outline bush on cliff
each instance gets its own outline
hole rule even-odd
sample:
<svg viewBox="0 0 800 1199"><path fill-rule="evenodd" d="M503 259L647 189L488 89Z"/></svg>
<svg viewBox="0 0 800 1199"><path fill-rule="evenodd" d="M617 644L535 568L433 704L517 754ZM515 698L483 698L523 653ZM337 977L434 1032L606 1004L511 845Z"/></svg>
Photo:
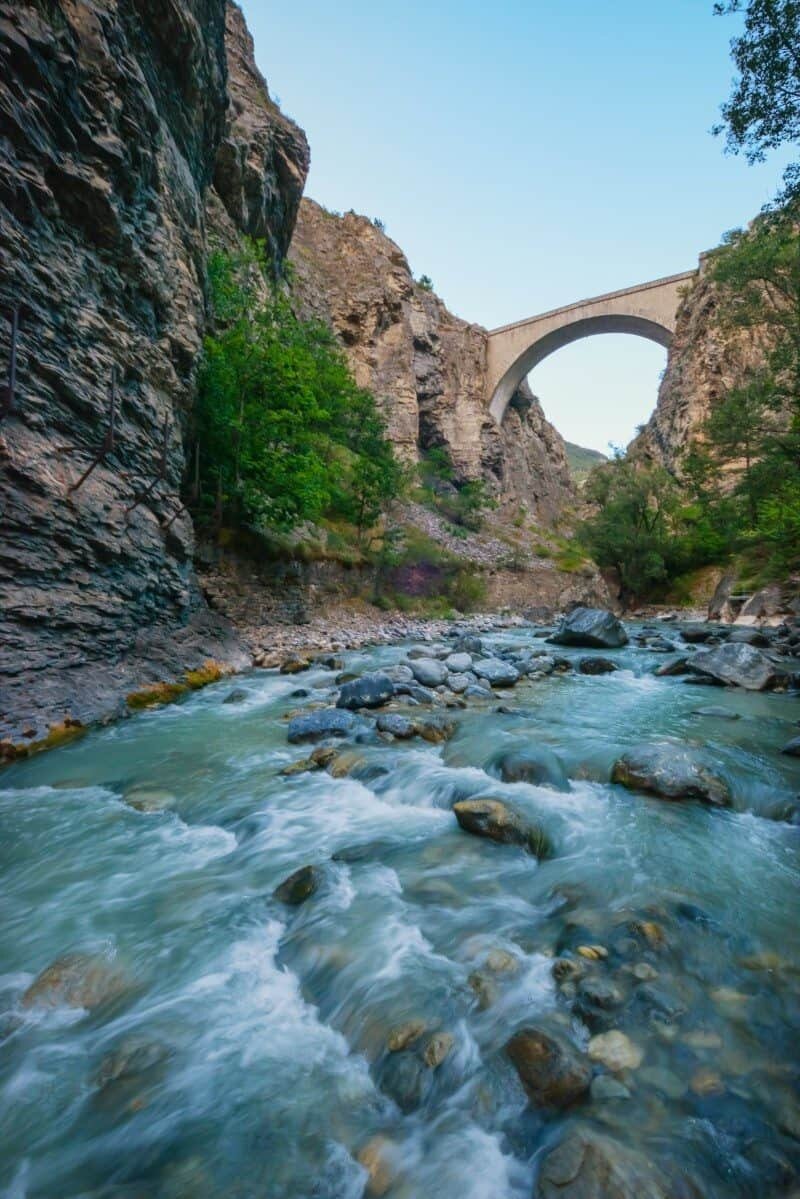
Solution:
<svg viewBox="0 0 800 1199"><path fill-rule="evenodd" d="M298 320L284 291L268 282L260 246L249 242L238 253L214 252L210 257L208 270L213 332L206 338L195 413L196 432L200 448L201 515L216 507L218 517L253 526L283 529L327 516L345 518L362 531L374 524L386 504L399 492L402 476L373 396L357 386L330 329L320 322Z"/></svg>

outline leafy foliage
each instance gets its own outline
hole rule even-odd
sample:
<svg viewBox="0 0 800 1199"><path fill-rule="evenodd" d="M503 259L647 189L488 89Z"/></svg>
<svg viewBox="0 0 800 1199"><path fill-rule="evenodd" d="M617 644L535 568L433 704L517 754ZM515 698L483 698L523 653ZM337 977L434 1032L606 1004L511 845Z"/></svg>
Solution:
<svg viewBox="0 0 800 1199"><path fill-rule="evenodd" d="M195 418L201 449L201 482L207 510L213 496L228 518L251 526L284 529L328 515L343 517L363 531L371 526L402 485L402 476L373 396L354 383L344 356L329 329L319 322L301 321L294 314L287 294L269 284L261 246L250 242L237 254L217 252L209 257L209 284L215 331L205 340Z"/></svg>
<svg viewBox="0 0 800 1199"><path fill-rule="evenodd" d="M428 292L433 292L434 288L432 279L426 274L422 274L417 280L417 286L421 289Z"/></svg>
<svg viewBox="0 0 800 1199"><path fill-rule="evenodd" d="M714 133L726 133L726 149L732 153L744 152L750 163L764 161L768 152L784 144L800 142L800 2L795 0L726 0L713 6L717 16L744 12L744 31L731 44L732 57L738 73L729 99L722 107L723 123L715 128ZM800 188L800 175L796 164L788 168L785 177L785 197Z"/></svg>

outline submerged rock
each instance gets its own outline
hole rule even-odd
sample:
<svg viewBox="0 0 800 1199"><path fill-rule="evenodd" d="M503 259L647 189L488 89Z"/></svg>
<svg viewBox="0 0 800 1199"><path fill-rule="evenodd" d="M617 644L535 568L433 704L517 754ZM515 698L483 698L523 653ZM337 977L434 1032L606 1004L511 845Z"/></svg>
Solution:
<svg viewBox="0 0 800 1199"><path fill-rule="evenodd" d="M130 987L130 982L116 965L105 956L80 953L71 953L58 958L41 972L22 995L22 1007L42 1007L51 1008L62 1006L91 1010L120 998Z"/></svg>
<svg viewBox="0 0 800 1199"><path fill-rule="evenodd" d="M686 675L689 671L688 664L689 660L687 656L679 656L661 664L654 672L655 677L673 677Z"/></svg>
<svg viewBox="0 0 800 1199"><path fill-rule="evenodd" d="M687 665L691 673L714 679L718 682L757 691L770 690L786 683L786 674L778 669L767 655L753 646L745 643L728 643L712 649L699 652L689 659Z"/></svg>
<svg viewBox="0 0 800 1199"><path fill-rule="evenodd" d="M782 747L781 752L783 754L791 756L800 757L800 736L792 739Z"/></svg>
<svg viewBox="0 0 800 1199"><path fill-rule="evenodd" d="M426 1067L421 1058L411 1051L402 1051L389 1055L381 1071L380 1078L380 1088L392 1098L403 1113L408 1114L423 1104L430 1093L433 1083L432 1071Z"/></svg>
<svg viewBox="0 0 800 1199"><path fill-rule="evenodd" d="M565 1108L587 1093L591 1082L592 1072L589 1059L562 1035L535 1027L528 1027L515 1034L506 1045L506 1052L512 1062L531 1101L538 1106L558 1108Z"/></svg>
<svg viewBox="0 0 800 1199"><path fill-rule="evenodd" d="M502 801L490 798L478 798L459 801L452 806L460 827L468 832L500 843L520 845L539 858L550 857L552 850L548 837L540 827L525 820L522 816L505 805Z"/></svg>
<svg viewBox="0 0 800 1199"><path fill-rule="evenodd" d="M365 674L354 680L346 683L341 687L336 706L340 709L377 708L389 701L395 693L395 685L391 678L379 671Z"/></svg>
<svg viewBox="0 0 800 1199"><path fill-rule="evenodd" d="M640 1065L644 1055L644 1051L623 1033L617 1030L613 1030L594 1037L589 1041L587 1049L589 1058L593 1061L600 1062L614 1073L627 1069L635 1069Z"/></svg>
<svg viewBox="0 0 800 1199"><path fill-rule="evenodd" d="M580 1125L571 1128L563 1139L544 1157L537 1184L536 1199L677 1199L677 1193L652 1163L642 1154L593 1129Z"/></svg>
<svg viewBox="0 0 800 1199"><path fill-rule="evenodd" d="M546 746L531 746L518 750L505 751L493 758L489 767L498 773L503 781L508 783L523 782L549 786L566 793L571 790L564 766L559 757Z"/></svg>
<svg viewBox="0 0 800 1199"><path fill-rule="evenodd" d="M637 746L623 754L612 766L611 781L634 790L641 790L668 800L680 800L686 798L696 798L717 806L729 806L731 801L730 792L726 783L709 769L697 752L688 747L666 744Z"/></svg>
<svg viewBox="0 0 800 1199"><path fill-rule="evenodd" d="M629 639L622 622L609 611L602 609L583 607L577 607L564 618L556 632L549 640L555 644L601 648L618 648L627 644Z"/></svg>
<svg viewBox="0 0 800 1199"><path fill-rule="evenodd" d="M245 701L248 697L248 693L246 689L242 688L235 688L223 699L223 704L237 704Z"/></svg>
<svg viewBox="0 0 800 1199"><path fill-rule="evenodd" d="M344 737L356 728L356 719L350 712L328 708L293 717L289 722L287 735L290 743L314 742L324 737Z"/></svg>
<svg viewBox="0 0 800 1199"><path fill-rule="evenodd" d="M277 887L273 893L275 898L288 905L297 906L309 898L319 887L322 877L322 872L318 867L307 865L294 872Z"/></svg>

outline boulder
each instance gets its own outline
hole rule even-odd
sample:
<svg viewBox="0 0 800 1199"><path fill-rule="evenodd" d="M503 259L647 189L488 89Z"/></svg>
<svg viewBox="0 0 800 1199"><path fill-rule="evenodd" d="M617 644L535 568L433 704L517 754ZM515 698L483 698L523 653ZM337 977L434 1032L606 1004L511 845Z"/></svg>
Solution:
<svg viewBox="0 0 800 1199"><path fill-rule="evenodd" d="M453 809L460 827L470 833L490 839L498 843L520 845L539 858L545 858L551 856L552 848L546 834L540 827L525 820L501 801L490 798L476 798L455 802Z"/></svg>
<svg viewBox="0 0 800 1199"><path fill-rule="evenodd" d="M556 632L550 639L555 644L601 648L618 648L628 643L628 635L621 621L608 610L584 607L578 607L568 614L562 621Z"/></svg>
<svg viewBox="0 0 800 1199"><path fill-rule="evenodd" d="M242 688L234 688L225 698L223 701L224 704L237 704L245 701L248 697L248 693L246 689Z"/></svg>
<svg viewBox="0 0 800 1199"><path fill-rule="evenodd" d="M387 675L380 672L374 672L365 674L341 687L336 707L341 709L376 708L381 706L394 696L395 690L395 684Z"/></svg>
<svg viewBox="0 0 800 1199"><path fill-rule="evenodd" d="M475 661L472 666L473 673L494 687L512 685L518 681L519 673L514 665L497 658L482 658Z"/></svg>
<svg viewBox="0 0 800 1199"><path fill-rule="evenodd" d="M443 662L433 658L427 657L412 660L408 663L416 681L424 687L434 688L443 684L447 678L448 670Z"/></svg>
<svg viewBox="0 0 800 1199"><path fill-rule="evenodd" d="M322 872L318 867L307 865L297 870L284 880L273 892L274 897L280 901L292 906L296 906L302 903L307 899L317 890L322 878Z"/></svg>
<svg viewBox="0 0 800 1199"><path fill-rule="evenodd" d="M675 1199L677 1193L649 1159L642 1154L589 1127L579 1124L570 1128L566 1135L545 1157L542 1163L535 1193L536 1199Z"/></svg>
<svg viewBox="0 0 800 1199"><path fill-rule="evenodd" d="M607 658L598 656L596 657L585 657L580 659L578 666L579 672L586 675L600 675L614 672L618 670L617 664Z"/></svg>
<svg viewBox="0 0 800 1199"><path fill-rule="evenodd" d="M352 713L331 708L326 708L293 717L289 722L287 735L290 743L294 744L318 741L325 737L342 737L348 735L356 726L357 722Z"/></svg>
<svg viewBox="0 0 800 1199"><path fill-rule="evenodd" d="M489 769L498 773L503 781L507 783L524 782L552 787L563 792L569 792L571 788L563 765L559 757L549 748L542 746L533 746L518 750L502 752L491 761Z"/></svg>
<svg viewBox="0 0 800 1199"><path fill-rule="evenodd" d="M506 1045L506 1052L515 1068L531 1102L537 1106L553 1108L566 1108L586 1094L592 1080L592 1069L588 1058L560 1033L535 1027L528 1027L515 1034Z"/></svg>
<svg viewBox="0 0 800 1199"><path fill-rule="evenodd" d="M791 739L781 750L781 753L790 756L800 757L800 736Z"/></svg>
<svg viewBox="0 0 800 1199"><path fill-rule="evenodd" d="M701 651L688 660L687 665L691 673L711 678L721 683L738 686L753 691L769 690L786 683L786 676L776 666L767 655L754 646L744 643L727 643L713 649Z"/></svg>
<svg viewBox="0 0 800 1199"><path fill-rule="evenodd" d="M666 744L647 744L635 747L621 756L612 766L611 781L634 790L641 790L668 800L696 798L717 806L730 806L731 799L728 785L710 770L696 751L689 747Z"/></svg>
<svg viewBox="0 0 800 1199"><path fill-rule="evenodd" d="M464 693L474 681L475 676L470 673L453 673L447 675L447 687L456 694Z"/></svg>
<svg viewBox="0 0 800 1199"><path fill-rule="evenodd" d="M62 1006L91 1010L117 999L129 989L130 983L116 964L105 956L77 952L62 956L54 961L37 976L22 996L22 1006L52 1008Z"/></svg>

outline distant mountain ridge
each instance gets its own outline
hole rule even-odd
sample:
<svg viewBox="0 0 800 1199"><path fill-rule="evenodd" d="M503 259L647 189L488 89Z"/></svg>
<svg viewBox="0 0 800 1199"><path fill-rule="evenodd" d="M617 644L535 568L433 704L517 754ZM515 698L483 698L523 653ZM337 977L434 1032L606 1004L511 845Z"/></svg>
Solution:
<svg viewBox="0 0 800 1199"><path fill-rule="evenodd" d="M593 468L608 460L607 456L599 451L581 446L565 440L565 447L567 462L570 474L575 484L579 486L584 482Z"/></svg>

